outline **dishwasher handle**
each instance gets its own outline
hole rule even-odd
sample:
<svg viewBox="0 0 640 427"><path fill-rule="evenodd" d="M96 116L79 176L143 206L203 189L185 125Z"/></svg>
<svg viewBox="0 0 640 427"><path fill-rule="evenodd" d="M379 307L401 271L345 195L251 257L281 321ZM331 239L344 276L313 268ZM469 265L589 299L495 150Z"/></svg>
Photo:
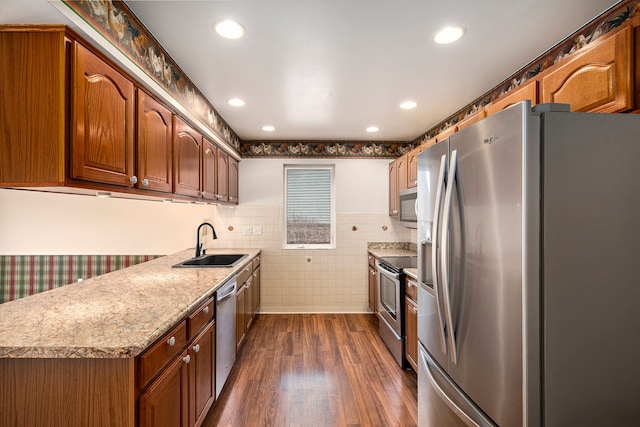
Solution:
<svg viewBox="0 0 640 427"><path fill-rule="evenodd" d="M237 284L236 278L235 277L223 285L217 293L217 297L216 300L218 304L222 302L236 294L236 290Z"/></svg>

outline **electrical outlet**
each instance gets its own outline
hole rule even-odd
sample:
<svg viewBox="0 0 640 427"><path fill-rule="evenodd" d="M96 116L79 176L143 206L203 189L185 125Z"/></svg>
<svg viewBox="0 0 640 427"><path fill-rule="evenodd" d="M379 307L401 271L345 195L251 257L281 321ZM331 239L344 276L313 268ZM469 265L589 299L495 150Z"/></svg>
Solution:
<svg viewBox="0 0 640 427"><path fill-rule="evenodd" d="M249 236L253 235L253 230L251 226L244 226L243 229L243 235L245 236Z"/></svg>
<svg viewBox="0 0 640 427"><path fill-rule="evenodd" d="M261 235L262 233L262 226L253 226L253 234L256 235Z"/></svg>

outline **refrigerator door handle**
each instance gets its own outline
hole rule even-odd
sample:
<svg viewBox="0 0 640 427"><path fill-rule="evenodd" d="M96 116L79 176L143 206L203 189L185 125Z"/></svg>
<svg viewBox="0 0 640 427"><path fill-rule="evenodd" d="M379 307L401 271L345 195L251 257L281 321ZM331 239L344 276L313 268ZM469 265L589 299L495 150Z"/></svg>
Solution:
<svg viewBox="0 0 640 427"><path fill-rule="evenodd" d="M431 370L431 365L427 359L425 354L423 351L419 351L420 356L423 360L422 362L426 368L425 370L428 379L433 389L447 406L469 427L481 427L477 423L456 404L445 392L436 381Z"/></svg>
<svg viewBox="0 0 640 427"><path fill-rule="evenodd" d="M439 288L440 286L438 277L439 273L438 264L438 251L436 251L438 239L438 231L440 219L440 212L442 201L442 196L445 178L447 162L447 156L445 153L441 158L440 168L435 197L434 210L432 228L432 243L433 241L432 256L433 286L438 317L439 334L442 352L446 355L445 320L443 316L441 299Z"/></svg>
<svg viewBox="0 0 640 427"><path fill-rule="evenodd" d="M457 150L452 150L451 155L450 164L448 173L447 186L444 203L444 209L440 250L441 248L442 280L442 290L444 301L446 326L449 333L449 352L451 360L454 364L457 364L457 349L455 333L453 326L453 322L449 286L449 261L448 244L450 213L451 215L453 189L455 185L457 162Z"/></svg>

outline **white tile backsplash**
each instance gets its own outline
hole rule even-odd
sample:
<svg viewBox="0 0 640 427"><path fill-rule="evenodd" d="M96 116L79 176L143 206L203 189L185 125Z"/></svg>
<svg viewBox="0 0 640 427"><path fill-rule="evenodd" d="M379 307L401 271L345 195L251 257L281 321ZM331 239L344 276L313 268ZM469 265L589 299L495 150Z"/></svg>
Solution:
<svg viewBox="0 0 640 427"><path fill-rule="evenodd" d="M282 230L283 215L281 206L240 205L236 207L218 207L213 221L219 240L205 242L205 247L262 248L261 265L261 312L267 313L296 312L368 312L368 287L367 242L396 242L413 241L416 237L414 231L400 226L385 214L336 213L337 231L336 248L331 250L282 250ZM244 226L262 226L262 235L243 236ZM311 264L305 260L311 256ZM357 231L351 230L356 225ZM383 226L389 228L385 232Z"/></svg>

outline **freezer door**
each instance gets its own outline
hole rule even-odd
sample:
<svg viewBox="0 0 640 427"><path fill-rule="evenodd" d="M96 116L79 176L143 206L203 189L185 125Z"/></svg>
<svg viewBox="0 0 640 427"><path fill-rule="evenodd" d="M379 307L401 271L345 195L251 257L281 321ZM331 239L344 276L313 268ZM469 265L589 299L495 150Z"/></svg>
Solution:
<svg viewBox="0 0 640 427"><path fill-rule="evenodd" d="M447 341L440 275L439 244L438 237L441 233L442 205L446 188L446 178L449 141L445 140L427 149L418 156L418 277L420 283L418 297L418 339L431 353L436 360L443 366L447 366Z"/></svg>
<svg viewBox="0 0 640 427"><path fill-rule="evenodd" d="M448 318L451 322L449 376L493 421L502 427L521 426L523 422L523 349L522 331L523 243L522 219L523 213L523 146L529 110L526 103L516 105L463 130L450 137L449 183L444 205L444 231L449 230L449 237L442 249L444 286L448 291Z"/></svg>
<svg viewBox="0 0 640 427"><path fill-rule="evenodd" d="M465 426L496 426L449 380L444 372L431 357L421 344L419 345L418 364L418 426L452 427Z"/></svg>

